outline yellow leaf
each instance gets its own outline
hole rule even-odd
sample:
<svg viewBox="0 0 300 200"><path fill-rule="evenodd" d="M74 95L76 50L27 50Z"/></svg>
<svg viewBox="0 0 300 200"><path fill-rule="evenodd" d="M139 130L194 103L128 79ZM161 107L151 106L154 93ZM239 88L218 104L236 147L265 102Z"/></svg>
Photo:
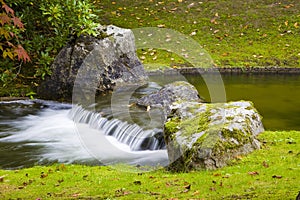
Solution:
<svg viewBox="0 0 300 200"><path fill-rule="evenodd" d="M294 22L294 27L297 28L299 28L299 25L297 21L295 24Z"/></svg>
<svg viewBox="0 0 300 200"><path fill-rule="evenodd" d="M288 21L285 21L285 25L288 26Z"/></svg>
<svg viewBox="0 0 300 200"><path fill-rule="evenodd" d="M14 56L12 52L9 50L4 50L3 52L3 56L4 60L8 55L9 58L13 60Z"/></svg>

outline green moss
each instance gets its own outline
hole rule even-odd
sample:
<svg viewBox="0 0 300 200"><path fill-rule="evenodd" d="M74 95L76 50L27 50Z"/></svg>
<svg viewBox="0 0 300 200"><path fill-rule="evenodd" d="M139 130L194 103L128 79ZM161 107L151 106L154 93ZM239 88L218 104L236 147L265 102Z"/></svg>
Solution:
<svg viewBox="0 0 300 200"><path fill-rule="evenodd" d="M196 133L198 133L204 131L208 128L210 120L209 119L210 113L208 109L204 112L201 112L197 113L195 117L189 118L182 121L181 120L180 126L182 131L182 135L185 136L190 136Z"/></svg>
<svg viewBox="0 0 300 200"><path fill-rule="evenodd" d="M172 118L164 124L164 130L165 136L166 138L171 137L171 138L173 137L173 133L176 133L179 129L179 127L180 121L178 117L173 117L175 118Z"/></svg>

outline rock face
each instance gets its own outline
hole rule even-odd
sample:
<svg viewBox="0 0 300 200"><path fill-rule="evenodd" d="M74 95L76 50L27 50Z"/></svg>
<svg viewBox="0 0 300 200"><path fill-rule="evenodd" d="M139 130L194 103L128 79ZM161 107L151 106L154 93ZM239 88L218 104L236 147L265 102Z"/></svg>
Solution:
<svg viewBox="0 0 300 200"><path fill-rule="evenodd" d="M79 71L84 74L80 79L83 87L88 86L99 93L111 90L118 85L137 83L143 83L147 81L147 76L141 63L136 55L134 36L131 30L127 29L122 29L115 26L109 26L104 29L106 37L101 39L89 36L81 36L68 43L59 53L51 67L52 71L52 75L46 78L39 88L38 90L38 94L42 99L63 100L71 100L74 83Z"/></svg>
<svg viewBox="0 0 300 200"><path fill-rule="evenodd" d="M163 112L165 115L165 120L167 116L170 113L172 104L176 102L188 101L193 102L201 102L205 101L203 100L199 97L198 92L194 86L186 82L182 81L178 81L166 85L158 91L150 94L141 98L137 101L137 105L146 107L150 106L150 108L154 107L155 108L161 108Z"/></svg>
<svg viewBox="0 0 300 200"><path fill-rule="evenodd" d="M186 171L204 169L213 169L225 166L231 160L238 156L247 154L256 149L260 148L260 144L256 137L260 132L264 131L260 116L251 102L243 101L236 102L208 104L193 102L183 102L171 107L171 112L165 126L164 135L169 157L170 164L169 168L173 171Z"/></svg>

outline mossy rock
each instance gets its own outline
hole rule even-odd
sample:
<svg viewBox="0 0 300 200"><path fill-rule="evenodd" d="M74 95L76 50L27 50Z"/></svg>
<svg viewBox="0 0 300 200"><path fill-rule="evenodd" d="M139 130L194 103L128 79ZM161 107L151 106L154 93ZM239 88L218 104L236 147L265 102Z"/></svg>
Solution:
<svg viewBox="0 0 300 200"><path fill-rule="evenodd" d="M169 116L168 120L165 124L165 129L164 134L170 161L169 169L176 171L186 171L204 169L213 169L226 166L228 162L238 156L247 154L255 149L261 148L256 136L264 130L261 120L262 118L254 107L252 103L247 101L236 102L209 104L193 102L183 102L172 106L172 116Z"/></svg>

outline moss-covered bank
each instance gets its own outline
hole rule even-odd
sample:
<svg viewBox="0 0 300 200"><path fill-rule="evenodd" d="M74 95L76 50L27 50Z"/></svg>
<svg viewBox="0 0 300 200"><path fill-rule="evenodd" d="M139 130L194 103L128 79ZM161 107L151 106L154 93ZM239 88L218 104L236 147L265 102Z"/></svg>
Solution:
<svg viewBox="0 0 300 200"><path fill-rule="evenodd" d="M294 199L298 193L299 189L300 157L300 132L295 131L283 132L267 132L261 134L259 138L263 144L262 149L255 151L249 155L244 157L238 157L231 164L231 166L216 170L201 171L186 173L171 173L162 169L155 171L143 173L134 173L118 170L118 168L106 167L94 167L79 165L64 165L60 164L48 166L37 166L32 168L16 170L0 170L0 198L3 199L173 199L275 199Z"/></svg>

